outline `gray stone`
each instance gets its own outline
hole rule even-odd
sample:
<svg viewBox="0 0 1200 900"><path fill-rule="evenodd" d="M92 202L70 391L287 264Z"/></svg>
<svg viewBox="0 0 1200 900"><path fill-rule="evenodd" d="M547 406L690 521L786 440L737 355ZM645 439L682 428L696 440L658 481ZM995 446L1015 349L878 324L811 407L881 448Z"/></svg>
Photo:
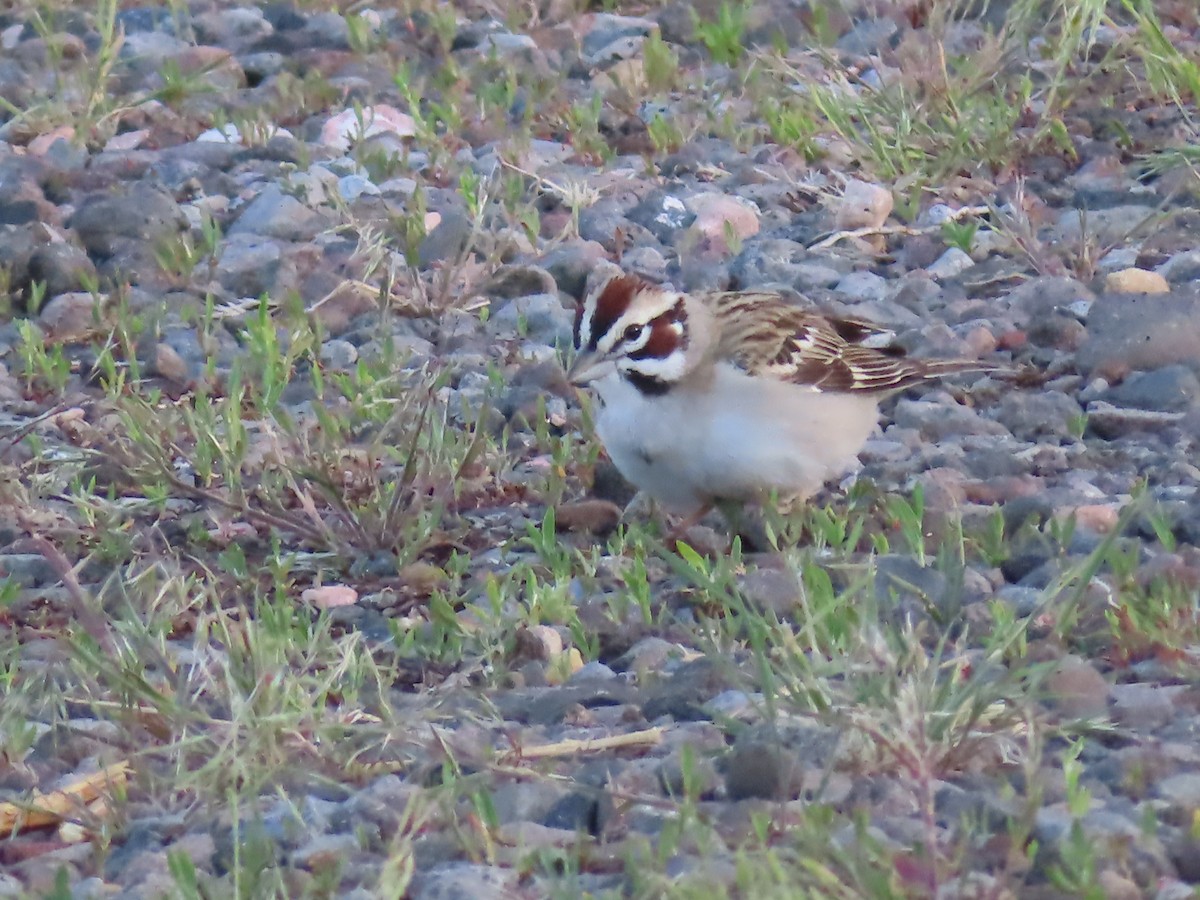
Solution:
<svg viewBox="0 0 1200 900"><path fill-rule="evenodd" d="M599 53L617 39L625 37L647 37L659 27L652 19L600 12L595 14L591 21L591 26L582 41L581 49L585 56L592 56Z"/></svg>
<svg viewBox="0 0 1200 900"><path fill-rule="evenodd" d="M1043 276L1029 279L1020 284L1007 295L1006 302L1016 315L1016 326L1029 330L1044 318L1054 313L1065 314L1077 301L1094 301L1094 294L1084 285L1074 278Z"/></svg>
<svg viewBox="0 0 1200 900"><path fill-rule="evenodd" d="M89 253L94 256L109 257L117 252L122 240L145 242L160 241L173 234L179 234L187 229L187 219L177 203L168 193L148 182L137 182L120 195L94 197L84 202L71 218L69 223Z"/></svg>
<svg viewBox="0 0 1200 900"><path fill-rule="evenodd" d="M568 682L572 684L599 681L605 681L614 679L616 675L612 668L598 661L593 660L584 665L570 676Z"/></svg>
<svg viewBox="0 0 1200 900"><path fill-rule="evenodd" d="M1155 787L1155 792L1161 797L1169 801L1174 805L1190 812L1200 810L1200 773L1188 772L1169 776L1161 780Z"/></svg>
<svg viewBox="0 0 1200 900"><path fill-rule="evenodd" d="M941 280L951 278L961 274L975 265L975 261L968 254L958 247L952 247L945 251L940 257L927 267L927 271L931 277Z"/></svg>
<svg viewBox="0 0 1200 900"><path fill-rule="evenodd" d="M739 588L746 601L751 607L782 617L794 614L803 596L803 589L797 577L792 571L778 568L755 568L745 573L739 580Z"/></svg>
<svg viewBox="0 0 1200 900"><path fill-rule="evenodd" d="M1137 247L1124 247L1111 250L1102 257L1097 265L1097 273L1105 274L1131 268L1136 266L1140 252ZM1160 267L1158 271L1170 280L1166 273Z"/></svg>
<svg viewBox="0 0 1200 900"><path fill-rule="evenodd" d="M39 246L28 259L28 279L44 284L47 296L83 290L96 281L96 268L83 250L70 243L56 242Z"/></svg>
<svg viewBox="0 0 1200 900"><path fill-rule="evenodd" d="M344 16L334 10L325 10L309 16L304 28L304 38L306 45L341 50L350 48L349 35L349 26Z"/></svg>
<svg viewBox="0 0 1200 900"><path fill-rule="evenodd" d="M974 409L956 404L902 398L896 405L893 416L896 424L902 427L918 429L924 439L939 441L955 435L1009 435L1008 431L1003 425L984 418Z"/></svg>
<svg viewBox="0 0 1200 900"><path fill-rule="evenodd" d="M878 52L887 46L898 29L896 22L887 17L874 17L861 20L852 28L838 38L835 46L840 52L860 56L867 56Z"/></svg>
<svg viewBox="0 0 1200 900"><path fill-rule="evenodd" d="M193 16L191 22L196 31L198 39L203 43L229 48L240 48L272 33L274 29L266 20L261 10L254 8L241 8L235 7Z"/></svg>
<svg viewBox="0 0 1200 900"><path fill-rule="evenodd" d="M563 306L556 294L536 294L513 299L488 319L486 330L495 337L508 338L524 337L551 346L566 346L571 342L573 329L574 313Z"/></svg>
<svg viewBox="0 0 1200 900"><path fill-rule="evenodd" d="M916 609L941 608L947 599L947 580L945 575L937 569L922 566L914 557L890 554L877 557L875 561L874 591L878 602L885 608L899 607L903 610L911 610L916 603Z"/></svg>
<svg viewBox="0 0 1200 900"><path fill-rule="evenodd" d="M512 900L517 889L520 872L514 868L457 862L451 862L433 868L418 875L412 887L412 900Z"/></svg>
<svg viewBox="0 0 1200 900"><path fill-rule="evenodd" d="M1154 270L1173 284L1180 284L1200 280L1200 248L1177 253Z"/></svg>
<svg viewBox="0 0 1200 900"><path fill-rule="evenodd" d="M1102 399L1117 406L1156 411L1180 411L1196 408L1200 401L1200 380L1192 369L1182 365L1171 365L1145 372L1134 373L1120 384L1104 393Z"/></svg>
<svg viewBox="0 0 1200 900"><path fill-rule="evenodd" d="M457 258L471 242L473 234L473 221L465 212L454 208L441 210L441 219L437 226L425 236L418 249L418 261L422 268L427 268L437 262L448 261Z"/></svg>
<svg viewBox="0 0 1200 900"><path fill-rule="evenodd" d="M294 850L289 855L290 861L306 869L317 870L332 868L338 861L347 859L359 852L360 844L358 837L352 834L326 834L317 836Z"/></svg>
<svg viewBox="0 0 1200 900"><path fill-rule="evenodd" d="M861 271L850 273L839 280L835 288L837 292L844 295L850 299L860 301L878 301L886 299L890 294L892 289L888 281L881 276L871 272Z"/></svg>
<svg viewBox="0 0 1200 900"><path fill-rule="evenodd" d="M1080 367L1088 372L1126 368L1149 370L1180 363L1200 372L1200 287L1190 285L1167 294L1152 295L1106 294L1100 296L1092 306L1088 321L1088 341L1080 348L1078 359Z"/></svg>
<svg viewBox="0 0 1200 900"><path fill-rule="evenodd" d="M1065 716L1073 718L1084 718L1104 715L1108 708L1109 684L1090 661L1069 654L1063 657L1054 671L1046 678L1045 687L1048 703Z"/></svg>
<svg viewBox="0 0 1200 900"><path fill-rule="evenodd" d="M627 212L627 218L632 222L643 227L665 244L673 244L677 235L689 226L696 218L695 214L689 211L683 200L668 192L656 191Z"/></svg>
<svg viewBox="0 0 1200 900"><path fill-rule="evenodd" d="M317 212L307 207L294 197L284 193L277 184L268 184L242 211L229 230L229 234L254 234L294 241L312 240L323 226L323 219Z"/></svg>
<svg viewBox="0 0 1200 900"><path fill-rule="evenodd" d="M236 297L255 297L272 291L283 262L283 252L279 242L269 237L247 232L231 234L222 244L215 271L216 277L223 287Z"/></svg>
<svg viewBox="0 0 1200 900"><path fill-rule="evenodd" d="M364 195L377 196L381 194L381 190L368 177L358 174L352 174L338 178L338 193L344 201L351 202Z"/></svg>
<svg viewBox="0 0 1200 900"><path fill-rule="evenodd" d="M347 341L339 339L334 339L323 343L320 350L320 360L326 366L337 371L348 371L353 368L359 358L359 351L354 345Z"/></svg>
<svg viewBox="0 0 1200 900"><path fill-rule="evenodd" d="M666 258L658 249L648 246L640 246L627 251L622 258L622 267L627 271L653 282L659 283L667 279L668 271L668 264Z"/></svg>
<svg viewBox="0 0 1200 900"><path fill-rule="evenodd" d="M550 273L555 280L559 290L577 299L581 299L588 277L598 263L606 258L605 248L598 242L587 240L568 240L549 250L539 258L538 263Z"/></svg>
<svg viewBox="0 0 1200 900"><path fill-rule="evenodd" d="M784 746L782 742L765 738L739 739L733 750L726 759L725 782L726 793L732 801L756 798L771 800L785 800L797 798L802 788L803 763L800 757L791 747Z"/></svg>
<svg viewBox="0 0 1200 900"><path fill-rule="evenodd" d="M1152 729L1167 723L1177 714L1176 697L1185 690L1182 686L1132 683L1114 685L1110 691L1113 702L1113 718L1117 723L1131 728Z"/></svg>
<svg viewBox="0 0 1200 900"><path fill-rule="evenodd" d="M540 267L531 265L506 265L497 270L489 280L480 288L479 293L498 300L505 300L537 294L554 294L557 290L556 280L548 271ZM493 304L494 309L503 304Z"/></svg>
<svg viewBox="0 0 1200 900"><path fill-rule="evenodd" d="M1078 427L1083 411L1076 399L1058 391L1046 391L1042 393L1019 391L1007 393L1002 399L995 418L1021 440L1035 440L1045 437L1069 437Z"/></svg>
<svg viewBox="0 0 1200 900"><path fill-rule="evenodd" d="M102 320L101 311L103 298L84 292L72 292L55 296L43 305L38 316L38 323L45 331L48 337L56 341L67 342L77 341L98 328Z"/></svg>
<svg viewBox="0 0 1200 900"><path fill-rule="evenodd" d="M1106 439L1112 439L1149 431L1161 431L1182 421L1185 414L1180 412L1166 412L1121 408L1102 401L1094 401L1086 407L1088 430Z"/></svg>

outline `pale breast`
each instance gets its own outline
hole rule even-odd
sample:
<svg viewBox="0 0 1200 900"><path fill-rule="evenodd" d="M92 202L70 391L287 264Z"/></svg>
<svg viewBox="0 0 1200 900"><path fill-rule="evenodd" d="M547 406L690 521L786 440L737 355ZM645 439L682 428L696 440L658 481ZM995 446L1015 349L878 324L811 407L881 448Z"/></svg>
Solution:
<svg viewBox="0 0 1200 900"><path fill-rule="evenodd" d="M687 514L714 500L758 500L774 489L784 495L808 496L829 480L848 472L877 422L877 402L869 396L823 393L770 379L752 378L733 366L719 364L713 381L701 387L680 386L660 396L646 396L615 375L595 385L602 407L597 410L597 431L615 465L632 483L671 510Z"/></svg>

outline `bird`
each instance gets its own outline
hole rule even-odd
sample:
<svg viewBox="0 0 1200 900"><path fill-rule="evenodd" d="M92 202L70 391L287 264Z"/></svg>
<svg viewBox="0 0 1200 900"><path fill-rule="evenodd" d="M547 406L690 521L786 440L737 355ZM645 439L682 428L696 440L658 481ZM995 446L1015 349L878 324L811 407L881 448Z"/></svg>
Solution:
<svg viewBox="0 0 1200 900"><path fill-rule="evenodd" d="M683 292L612 267L590 287L577 309L574 331L575 357L567 379L593 396L595 430L613 464L630 483L667 511L683 518L669 534L683 535L715 507L734 525L731 511L775 497L793 503L804 502L828 482L857 467L859 453L878 424L880 401L909 387L959 373L1005 371L1005 365L970 359L912 359L892 343L893 333L865 319L827 315L797 306L775 291Z"/></svg>

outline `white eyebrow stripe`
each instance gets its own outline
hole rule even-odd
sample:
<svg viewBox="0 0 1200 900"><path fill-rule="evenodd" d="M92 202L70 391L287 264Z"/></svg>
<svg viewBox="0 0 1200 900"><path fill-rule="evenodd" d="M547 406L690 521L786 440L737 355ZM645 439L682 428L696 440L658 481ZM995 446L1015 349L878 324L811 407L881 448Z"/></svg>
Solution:
<svg viewBox="0 0 1200 900"><path fill-rule="evenodd" d="M593 318L595 314L598 301L598 295L592 294L585 299L581 317L576 349L581 350L589 346L591 341L591 330Z"/></svg>

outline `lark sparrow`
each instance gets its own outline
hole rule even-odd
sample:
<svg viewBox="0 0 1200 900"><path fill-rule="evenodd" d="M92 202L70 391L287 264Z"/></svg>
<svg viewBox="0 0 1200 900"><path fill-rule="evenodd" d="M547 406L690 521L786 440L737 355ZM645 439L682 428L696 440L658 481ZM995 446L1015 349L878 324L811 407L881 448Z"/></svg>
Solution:
<svg viewBox="0 0 1200 900"><path fill-rule="evenodd" d="M953 373L996 370L1004 367L972 360L913 360L886 343L891 333L863 320L820 316L790 304L778 294L763 292L689 294L657 286L629 274L615 273L590 289L578 311L574 334L577 354L568 376L574 385L590 387L594 397L596 430L614 464L633 485L692 524L713 507L762 500L771 490L800 501L857 464L857 455L876 426L880 399L907 387Z"/></svg>

